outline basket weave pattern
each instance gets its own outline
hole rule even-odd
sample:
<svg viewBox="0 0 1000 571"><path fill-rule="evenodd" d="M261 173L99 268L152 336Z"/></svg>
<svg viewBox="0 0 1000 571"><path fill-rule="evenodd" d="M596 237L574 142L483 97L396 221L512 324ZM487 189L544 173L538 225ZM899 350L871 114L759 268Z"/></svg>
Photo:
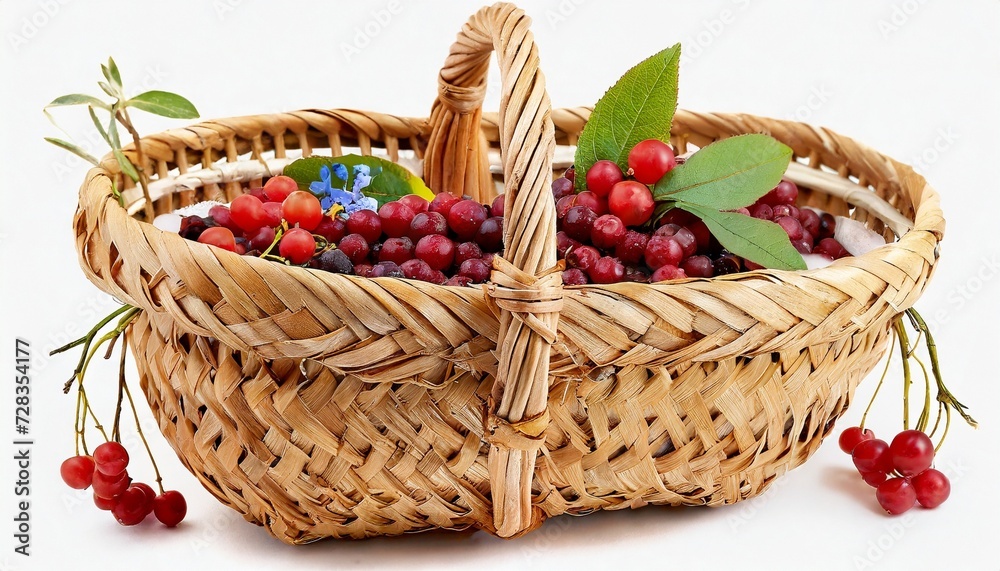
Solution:
<svg viewBox="0 0 1000 571"><path fill-rule="evenodd" d="M405 148L423 158L430 187L489 200L495 191L486 151L500 148L508 207L504 258L497 258L490 286L460 289L401 279L371 279L306 270L231 254L160 231L127 214L112 195L111 181L124 182L112 158L88 173L75 223L82 268L105 291L145 310L128 332L146 395L162 431L184 463L216 497L285 542L302 543L324 537L366 537L435 528L477 527L508 538L532 530L548 516L653 505L722 505L754 496L814 452L885 349L889 321L915 302L932 272L944 226L936 193L911 169L843 136L805 124L747 116L677 111L671 136L680 150L743 133L764 132L792 147L797 159L857 181L913 221L913 229L882 249L807 272L762 271L679 283L593 285L562 288L556 267L554 206L549 192L554 147L574 143L590 113L587 108L551 111L525 14L507 4L482 9L465 25L442 71L440 95L428 120L348 110L314 110L213 121L144 138L146 168L163 180L266 157L284 158L288 150L342 154L344 148L383 149L394 161ZM206 199L231 200L251 178L192 185L156 199L158 213ZM501 114L484 114L481 108L490 51L496 50L504 80ZM805 203L846 215L846 202L813 189L802 194ZM878 232L888 232L882 221L858 207L850 214Z"/></svg>

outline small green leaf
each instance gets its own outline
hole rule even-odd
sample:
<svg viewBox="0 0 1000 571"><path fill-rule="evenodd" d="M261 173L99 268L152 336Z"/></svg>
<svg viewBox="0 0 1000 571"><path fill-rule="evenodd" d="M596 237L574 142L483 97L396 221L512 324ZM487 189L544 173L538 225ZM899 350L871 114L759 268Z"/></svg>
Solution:
<svg viewBox="0 0 1000 571"><path fill-rule="evenodd" d="M117 128L117 123L115 113L112 113L111 116L108 129L109 141L108 141L112 149L121 149L121 145L119 136Z"/></svg>
<svg viewBox="0 0 1000 571"><path fill-rule="evenodd" d="M50 137L46 137L43 139L49 142L82 158L95 166L99 165L99 160L88 153L78 146L60 139Z"/></svg>
<svg viewBox="0 0 1000 571"><path fill-rule="evenodd" d="M188 119L198 118L199 114L194 105L184 97L170 92L154 90L142 93L128 100L126 105L145 111L169 118Z"/></svg>
<svg viewBox="0 0 1000 571"><path fill-rule="evenodd" d="M690 203L678 202L676 206L701 218L722 246L733 253L768 268L784 270L806 270L806 265L800 253L792 246L787 234L775 223L732 212L722 212L714 208Z"/></svg>
<svg viewBox="0 0 1000 571"><path fill-rule="evenodd" d="M408 194L416 194L428 200L433 200L434 194L425 184L421 178L414 175L403 167L379 157L352 155L338 157L327 157L315 156L296 160L285 167L282 173L296 181L300 189L308 191L311 183L321 180L320 171L323 166L329 166L338 163L343 164L349 172L349 178L353 176L353 167L362 164L369 166L373 173L380 169L380 173L372 178L370 185L362 190L363 195L376 199L380 207L384 204L398 199ZM353 180L345 181L347 190L352 190Z"/></svg>
<svg viewBox="0 0 1000 571"><path fill-rule="evenodd" d="M132 163L124 153L116 148L112 150L115 157L124 174L125 174L135 182L139 182L139 175L136 169Z"/></svg>
<svg viewBox="0 0 1000 571"><path fill-rule="evenodd" d="M653 195L656 200L672 200L709 207L718 210L731 210L750 205L777 185L788 166L793 150L768 136L759 134L748 134L720 140L701 149L688 158L686 162L670 171L655 185Z"/></svg>
<svg viewBox="0 0 1000 571"><path fill-rule="evenodd" d="M576 172L583 174L598 160L614 160L625 172L629 152L635 144L647 139L658 139L668 143L673 116L677 103L677 86L680 43L643 61L628 71L605 94L597 103L579 138L575 159ZM581 191L585 186L585 176L577 176L576 188Z"/></svg>
<svg viewBox="0 0 1000 571"><path fill-rule="evenodd" d="M112 97L120 99L119 93L114 90L107 82L99 81L98 83L102 90L107 94Z"/></svg>
<svg viewBox="0 0 1000 571"><path fill-rule="evenodd" d="M109 57L108 63L105 69L106 69L105 77L120 90L122 89L123 85L119 70L113 58Z"/></svg>
<svg viewBox="0 0 1000 571"><path fill-rule="evenodd" d="M46 108L51 107L75 105L88 105L102 109L109 110L110 106L96 97L84 94L71 94L58 97L46 106Z"/></svg>
<svg viewBox="0 0 1000 571"><path fill-rule="evenodd" d="M111 146L112 146L110 137L106 131L103 127L92 106L88 106L88 110L93 122L99 133L106 142Z"/></svg>

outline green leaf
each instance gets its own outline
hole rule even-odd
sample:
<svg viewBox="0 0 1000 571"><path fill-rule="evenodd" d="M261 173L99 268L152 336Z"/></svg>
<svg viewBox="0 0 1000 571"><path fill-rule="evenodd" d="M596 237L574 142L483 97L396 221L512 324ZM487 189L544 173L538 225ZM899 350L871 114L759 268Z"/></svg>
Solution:
<svg viewBox="0 0 1000 571"><path fill-rule="evenodd" d="M132 163L124 153L119 149L116 148L112 150L115 157L124 174L125 174L135 182L139 182L139 175L136 169Z"/></svg>
<svg viewBox="0 0 1000 571"><path fill-rule="evenodd" d="M722 246L733 253L768 268L784 270L806 270L806 265L800 253L792 246L787 234L775 223L732 212L722 212L714 208L690 203L678 202L676 206L701 218Z"/></svg>
<svg viewBox="0 0 1000 571"><path fill-rule="evenodd" d="M575 159L576 172L584 175L595 162L605 159L615 161L625 172L629 152L635 144L647 139L658 139L668 143L672 120L677 104L677 86L680 43L643 61L628 71L605 94L597 103L579 138ZM576 188L581 191L585 186L585 176L577 176Z"/></svg>
<svg viewBox="0 0 1000 571"><path fill-rule="evenodd" d="M120 99L120 95L107 83L100 80L98 83L102 90L107 94L112 97Z"/></svg>
<svg viewBox="0 0 1000 571"><path fill-rule="evenodd" d="M406 169L390 161L371 156L351 155L338 157L327 157L315 156L296 160L285 167L283 173L296 181L300 189L309 191L310 183L321 180L320 171L323 166L328 166L338 163L343 164L347 169L351 178L354 166L363 164L369 166L373 173L380 169L380 173L372 178L370 185L362 190L363 195L376 199L380 207L384 204L398 199L408 194L416 194L428 200L433 200L434 194L425 184L421 178L414 175ZM353 187L353 180L346 181L348 191Z"/></svg>
<svg viewBox="0 0 1000 571"><path fill-rule="evenodd" d="M106 142L111 146L112 146L110 137L106 131L103 127L92 106L88 106L88 110L93 122L99 133Z"/></svg>
<svg viewBox="0 0 1000 571"><path fill-rule="evenodd" d="M102 109L109 110L110 106L96 97L84 94L69 94L57 98L47 105L46 108L51 107L75 105L88 105Z"/></svg>
<svg viewBox="0 0 1000 571"><path fill-rule="evenodd" d="M122 89L123 85L119 70L113 58L109 57L107 66L102 66L105 71L105 77L120 90Z"/></svg>
<svg viewBox="0 0 1000 571"><path fill-rule="evenodd" d="M134 107L144 111L171 118L186 119L191 119L199 117L198 112L193 104L185 98L177 94L164 91L153 90L142 93L133 97L126 102L127 106Z"/></svg>
<svg viewBox="0 0 1000 571"><path fill-rule="evenodd" d="M109 139L108 141L112 149L121 149L121 145L119 136L117 128L117 123L115 113L112 113L110 119L108 131Z"/></svg>
<svg viewBox="0 0 1000 571"><path fill-rule="evenodd" d="M43 139L49 142L82 158L95 166L99 165L99 160L88 153L78 146L60 139L50 137L46 137Z"/></svg>
<svg viewBox="0 0 1000 571"><path fill-rule="evenodd" d="M656 200L672 200L709 207L718 210L731 210L750 205L777 185L788 166L793 150L768 136L759 134L748 134L720 140L701 149L688 158L686 162L669 172L655 185L653 195Z"/></svg>

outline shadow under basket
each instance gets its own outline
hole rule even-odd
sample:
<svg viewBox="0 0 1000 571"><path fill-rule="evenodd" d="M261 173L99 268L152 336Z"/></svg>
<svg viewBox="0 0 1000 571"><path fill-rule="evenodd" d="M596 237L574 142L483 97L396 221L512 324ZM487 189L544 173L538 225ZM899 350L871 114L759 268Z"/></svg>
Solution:
<svg viewBox="0 0 1000 571"><path fill-rule="evenodd" d="M90 172L82 190L75 225L82 268L99 288L143 310L127 333L152 412L180 459L214 496L283 541L298 544L326 537L371 537L439 528L480 528L505 538L521 535L555 515L659 505L725 505L752 497L812 455L885 350L890 322L917 300L932 273L944 227L936 193L910 168L827 129L747 115L676 112L671 140L681 153L739 133L766 133L791 147L796 155L787 176L801 185L800 203L851 217L889 238L890 244L861 256L844 258L823 269L795 272L766 270L666 283L562 286L556 258L554 205L549 186L590 115L589 108L551 110L527 17L508 3L479 10L464 27L440 76L440 91L428 120L349 110L311 110L212 121L143 138L141 163L150 174L156 213L208 199L229 201L246 185L258 185L298 155L364 153L421 164L429 187L489 202L500 184L507 195L503 258L498 256L488 286L459 288L393 278L370 279L315 271L229 253L158 230L144 220L142 192L128 187L112 157ZM481 113L490 53L495 50L505 79L500 115ZM112 182L125 189L126 209L113 197Z"/></svg>

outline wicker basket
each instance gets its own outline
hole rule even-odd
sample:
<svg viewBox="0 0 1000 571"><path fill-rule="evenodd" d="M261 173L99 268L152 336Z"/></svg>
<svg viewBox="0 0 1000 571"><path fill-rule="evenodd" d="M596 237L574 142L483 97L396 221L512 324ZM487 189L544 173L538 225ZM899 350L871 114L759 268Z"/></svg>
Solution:
<svg viewBox="0 0 1000 571"><path fill-rule="evenodd" d="M889 321L916 301L932 272L944 226L936 193L911 169L843 136L804 124L740 115L677 112L672 141L681 151L740 133L765 132L793 148L797 162L789 173L808 188L799 196L805 203L853 217L896 241L863 256L842 259L825 269L797 272L763 271L673 283L561 286L556 257L554 207L550 192L556 146L573 144L589 115L589 109L551 110L527 16L509 4L479 10L463 28L440 75L439 97L428 120L348 110L313 110L212 121L142 139L147 171L153 173L157 213L206 199L232 199L244 184L281 172L288 150L342 154L348 146L398 159L408 148L421 158L429 187L490 200L500 179L509 198L504 258L497 258L489 286L458 288L400 279L371 279L307 270L229 253L161 231L141 220L142 195L129 189L127 210L112 196L112 181L127 185L111 157L88 173L74 225L82 268L102 290L144 310L128 332L151 409L182 461L217 498L283 541L298 544L325 537L368 537L437 528L479 528L509 538L538 527L546 517L656 504L721 506L752 497L813 454L885 348ZM499 116L481 113L489 56L495 49L502 70L503 94ZM489 152L500 147L503 174L490 174Z"/></svg>

